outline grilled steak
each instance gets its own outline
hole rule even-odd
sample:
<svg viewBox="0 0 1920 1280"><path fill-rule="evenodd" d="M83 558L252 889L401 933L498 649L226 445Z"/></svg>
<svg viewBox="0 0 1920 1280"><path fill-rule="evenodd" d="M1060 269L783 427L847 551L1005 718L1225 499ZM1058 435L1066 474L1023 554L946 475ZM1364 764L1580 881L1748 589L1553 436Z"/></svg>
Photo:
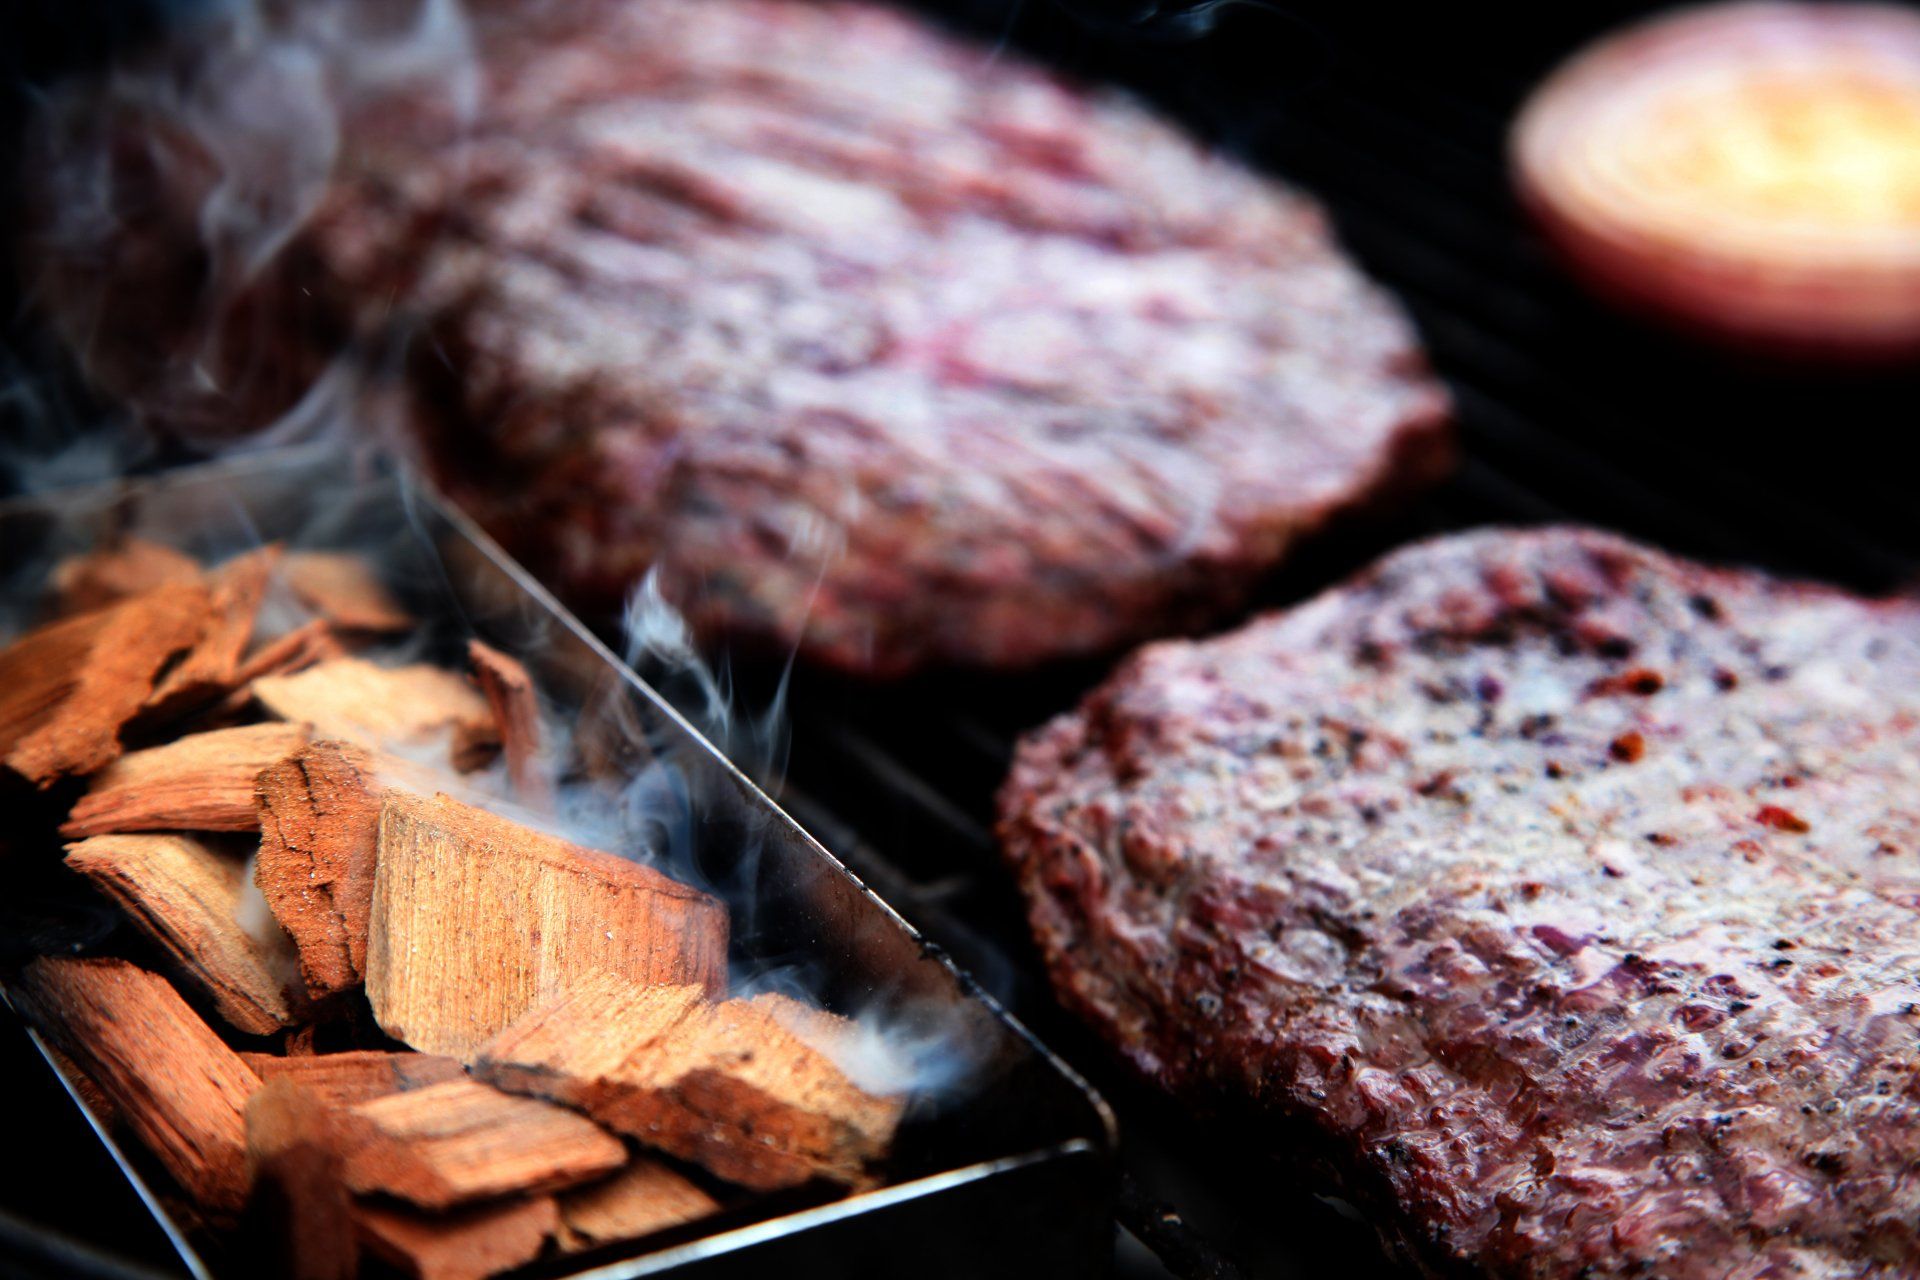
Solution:
<svg viewBox="0 0 1920 1280"><path fill-rule="evenodd" d="M1591 531L1552 529L1453 536L1398 552L1352 583L1215 640L1149 646L1081 706L1025 740L1002 798L1001 832L1059 993L1148 1076L1198 1103L1261 1116L1331 1161L1395 1241L1435 1270L1513 1277L1910 1277L1920 1265L1920 606L1704 567Z"/></svg>
<svg viewBox="0 0 1920 1280"><path fill-rule="evenodd" d="M417 363L442 476L506 542L577 600L615 603L652 564L696 624L850 668L892 674L930 663L1012 665L1094 650L1219 615L1296 541L1338 512L1431 477L1445 464L1444 400L1397 309L1343 260L1313 204L1208 152L1116 95L1089 92L878 6L781 0L641 0L483 13L478 38L490 88L475 121L380 109L361 121L347 172L316 222L309 250L341 295L411 314L425 329Z"/></svg>

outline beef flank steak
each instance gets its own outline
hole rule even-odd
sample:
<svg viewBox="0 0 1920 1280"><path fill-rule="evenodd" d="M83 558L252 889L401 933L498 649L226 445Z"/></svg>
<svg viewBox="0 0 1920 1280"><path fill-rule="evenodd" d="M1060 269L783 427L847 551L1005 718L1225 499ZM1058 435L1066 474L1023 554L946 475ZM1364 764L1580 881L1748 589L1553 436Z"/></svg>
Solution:
<svg viewBox="0 0 1920 1280"><path fill-rule="evenodd" d="M1001 833L1060 994L1147 1075L1195 1102L1260 1114L1332 1159L1393 1242L1436 1270L1549 1280L1612 1277L1737 1280L1915 1275L1920 1258L1920 601L1869 601L1834 590L1700 566L1600 533L1565 528L1452 536L1398 552L1348 584L1216 640L1149 646L1081 706L1026 739L1002 796Z"/></svg>

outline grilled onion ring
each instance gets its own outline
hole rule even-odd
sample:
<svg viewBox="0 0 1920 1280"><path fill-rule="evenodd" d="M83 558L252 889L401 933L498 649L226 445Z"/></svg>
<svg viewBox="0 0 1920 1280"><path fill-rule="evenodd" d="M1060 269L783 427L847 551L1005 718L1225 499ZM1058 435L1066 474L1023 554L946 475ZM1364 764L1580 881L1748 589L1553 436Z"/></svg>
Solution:
<svg viewBox="0 0 1920 1280"><path fill-rule="evenodd" d="M1615 300L1706 335L1774 353L1843 360L1882 361L1920 356L1920 14L1889 6L1737 3L1679 12L1618 33L1580 53L1549 77L1522 111L1510 143L1520 197L1581 279Z"/></svg>

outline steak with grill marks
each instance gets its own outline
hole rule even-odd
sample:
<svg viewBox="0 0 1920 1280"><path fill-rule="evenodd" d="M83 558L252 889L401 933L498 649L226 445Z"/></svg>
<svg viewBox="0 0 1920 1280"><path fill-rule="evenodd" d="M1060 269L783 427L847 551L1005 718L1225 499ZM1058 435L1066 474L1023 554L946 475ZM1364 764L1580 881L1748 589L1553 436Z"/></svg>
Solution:
<svg viewBox="0 0 1920 1280"><path fill-rule="evenodd" d="M1214 640L1150 645L1082 704L1025 740L1001 799L1001 832L1059 994L1151 1078L1205 1106L1270 1118L1275 1136L1329 1161L1393 1242L1435 1270L1550 1280L1608 1277L1733 1280L1914 1275L1920 1271L1920 606L1692 564L1599 532L1563 529L1459 535L1402 550L1347 585Z"/></svg>
<svg viewBox="0 0 1920 1280"><path fill-rule="evenodd" d="M1208 151L1116 93L1093 92L879 6L782 0L587 2L481 7L476 23L488 88L477 119L445 119L401 105L364 113L307 248L346 305L415 319L429 438L444 479L511 548L578 601L615 604L649 566L699 627L882 675L934 664L1021 665L1202 624L1246 597L1259 575L1336 514L1432 479L1448 461L1445 400L1398 309L1344 260L1311 202Z"/></svg>

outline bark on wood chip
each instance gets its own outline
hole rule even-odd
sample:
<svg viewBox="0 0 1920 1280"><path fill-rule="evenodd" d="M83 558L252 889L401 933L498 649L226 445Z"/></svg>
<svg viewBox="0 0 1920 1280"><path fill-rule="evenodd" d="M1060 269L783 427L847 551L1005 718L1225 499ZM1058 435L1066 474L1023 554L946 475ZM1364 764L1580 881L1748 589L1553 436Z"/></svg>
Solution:
<svg viewBox="0 0 1920 1280"><path fill-rule="evenodd" d="M314 1091L335 1105L347 1106L396 1093L407 1092L466 1077L462 1065L451 1058L413 1052L361 1050L292 1058L260 1053L241 1053L241 1058L266 1084L285 1079Z"/></svg>
<svg viewBox="0 0 1920 1280"><path fill-rule="evenodd" d="M244 863L191 837L177 834L101 835L69 846L66 862L115 900L133 922L162 945L212 1001L224 1019L239 1030L256 1035L273 1034L292 1020L272 944L250 934L241 923L246 884Z"/></svg>
<svg viewBox="0 0 1920 1280"><path fill-rule="evenodd" d="M111 1097L130 1127L174 1177L201 1205L218 1212L237 1212L246 1200L249 1183L244 1117L247 1101L261 1082L162 979L120 960L41 958L29 963L12 995L23 1011Z"/></svg>
<svg viewBox="0 0 1920 1280"><path fill-rule="evenodd" d="M558 1239L563 1252L577 1252L618 1242L635 1240L706 1218L720 1210L721 1204L700 1187L661 1161L639 1156L613 1178L561 1193L558 1199L561 1227Z"/></svg>
<svg viewBox="0 0 1920 1280"><path fill-rule="evenodd" d="M27 634L0 653L0 761L43 788L62 776L93 773L120 755L120 730L139 712L168 660L194 643L201 632L210 601L209 589L197 582L171 586L129 598L118 605L50 624Z"/></svg>
<svg viewBox="0 0 1920 1280"><path fill-rule="evenodd" d="M314 619L262 644L245 658L236 674L237 683L244 684L262 676L295 673L329 659L347 655L347 649L339 640L331 624L324 619Z"/></svg>
<svg viewBox="0 0 1920 1280"><path fill-rule="evenodd" d="M287 555L283 571L285 580L296 596L322 618L345 631L398 632L410 630L416 624L363 557L350 553L303 551Z"/></svg>
<svg viewBox="0 0 1920 1280"><path fill-rule="evenodd" d="M559 1218L553 1196L545 1195L462 1209L442 1214L367 1203L356 1204L353 1210L360 1243L370 1253L415 1280L479 1280L524 1265L538 1257L548 1238L558 1230Z"/></svg>
<svg viewBox="0 0 1920 1280"><path fill-rule="evenodd" d="M296 674L261 677L250 684L257 700L279 719L311 723L319 736L350 741L379 750L426 742L464 725L491 725L491 712L478 690L459 674L423 663L387 669L359 658L346 657L325 661Z"/></svg>
<svg viewBox="0 0 1920 1280"><path fill-rule="evenodd" d="M256 787L259 773L306 745L310 733L305 725L270 723L217 730L186 736L168 744L127 754L95 775L87 793L78 800L60 831L69 837L121 832L165 830L216 831L248 831L260 829Z"/></svg>
<svg viewBox="0 0 1920 1280"><path fill-rule="evenodd" d="M57 612L63 616L94 610L158 587L197 582L202 574L198 562L181 551L143 539L128 536L114 545L62 559L49 577Z"/></svg>
<svg viewBox="0 0 1920 1280"><path fill-rule="evenodd" d="M505 1093L478 1082L462 1078L353 1105L344 1113L342 1138L346 1182L356 1193L392 1195L422 1208L443 1210L512 1193L550 1191L595 1179L625 1164L626 1146L583 1117L562 1108Z"/></svg>
<svg viewBox="0 0 1920 1280"><path fill-rule="evenodd" d="M705 1168L723 1179L757 1189L787 1188L821 1176L848 1184L861 1180L866 1164L885 1153L901 1115L903 1098L870 1094L853 1084L829 1056L790 1031L766 1004L744 999L709 1004L695 988L642 987L603 978L577 984L572 993L532 1011L480 1051L475 1073L507 1090L546 1097L584 1111L608 1127Z"/></svg>
<svg viewBox="0 0 1920 1280"><path fill-rule="evenodd" d="M305 670L322 662L347 655L348 651L330 624L323 619L314 619L259 646L242 661L235 675L232 689L207 710L204 718L215 723L230 721L244 716L256 704L251 682L263 676L286 675Z"/></svg>
<svg viewBox="0 0 1920 1280"><path fill-rule="evenodd" d="M210 573L211 609L201 636L179 662L162 679L147 700L145 710L149 718L162 719L206 703L233 690L280 548L271 544L238 557Z"/></svg>
<svg viewBox="0 0 1920 1280"><path fill-rule="evenodd" d="M721 903L647 867L553 837L448 798L388 794L381 812L366 984L375 1017L388 1034L418 1049L464 1058L528 1009L601 972L641 984L690 984L717 993L726 983L727 916Z"/></svg>
<svg viewBox="0 0 1920 1280"><path fill-rule="evenodd" d="M538 694L524 664L476 639L469 643L470 660L477 681L491 709L497 733L506 761L508 777L515 795L526 804L541 809L551 807L551 787L540 767L541 724Z"/></svg>
<svg viewBox="0 0 1920 1280"><path fill-rule="evenodd" d="M380 804L394 785L432 788L425 770L342 742L318 741L286 757L258 776L258 797L262 837L254 877L275 917L294 940L306 989L316 999L359 985L363 978L373 889Z"/></svg>

